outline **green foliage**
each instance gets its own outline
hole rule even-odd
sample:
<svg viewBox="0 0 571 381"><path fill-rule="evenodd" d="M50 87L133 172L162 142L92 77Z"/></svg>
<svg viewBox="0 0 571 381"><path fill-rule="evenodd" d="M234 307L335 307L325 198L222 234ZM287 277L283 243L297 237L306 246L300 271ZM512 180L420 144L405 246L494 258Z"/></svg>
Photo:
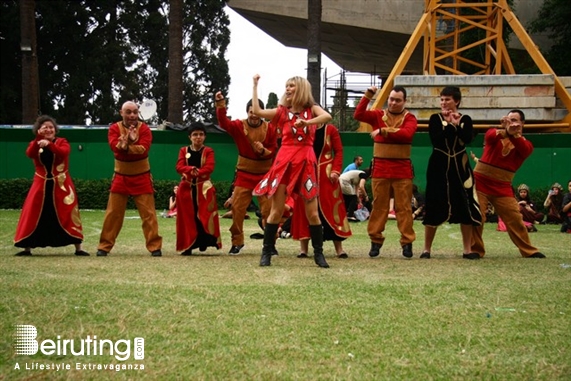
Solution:
<svg viewBox="0 0 571 381"><path fill-rule="evenodd" d="M111 181L110 179L90 180L74 179L74 183L76 190L80 209L92 209L103 210L106 208ZM0 209L21 209L29 189L32 183L32 179L10 179L8 180L0 180ZM168 209L168 200L172 193L173 187L179 182L166 180L154 180L156 210ZM221 181L214 183L216 191L218 205L219 209L223 209L223 204L228 197L232 183L229 181ZM128 209L137 209L131 197L128 202Z"/></svg>
<svg viewBox="0 0 571 381"><path fill-rule="evenodd" d="M266 107L267 109L276 108L278 107L278 103L279 101L278 97L275 93L271 92L270 91L266 105Z"/></svg>
<svg viewBox="0 0 571 381"><path fill-rule="evenodd" d="M168 0L116 1L94 1L36 0L37 52L41 94L39 94L41 112L54 116L61 124L84 124L88 118L95 124L106 124L117 119L120 104L126 100L154 99L158 103L157 120L165 120L168 114ZM225 54L229 41L228 19L224 11L225 2L221 0L186 0L184 4L183 41L184 99L183 104L184 114L188 120L202 119L213 120L214 108L212 100L215 88L225 92L230 81ZM19 1L0 2L0 31L2 47L2 87L0 91L0 123L21 123L21 67Z"/></svg>
<svg viewBox="0 0 571 381"><path fill-rule="evenodd" d="M571 5L569 0L544 0L536 18L531 23L530 30L535 33L547 32L548 37L552 43L551 47L547 50L542 49L546 59L549 63L551 67L558 76L571 76L571 29L570 25L571 15Z"/></svg>

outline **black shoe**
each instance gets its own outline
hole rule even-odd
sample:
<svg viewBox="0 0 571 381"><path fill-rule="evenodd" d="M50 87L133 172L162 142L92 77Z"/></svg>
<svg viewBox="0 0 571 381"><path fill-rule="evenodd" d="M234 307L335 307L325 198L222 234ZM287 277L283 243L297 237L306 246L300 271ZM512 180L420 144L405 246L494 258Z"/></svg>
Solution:
<svg viewBox="0 0 571 381"><path fill-rule="evenodd" d="M90 256L90 254L83 250L79 250L75 252L75 255L78 256Z"/></svg>
<svg viewBox="0 0 571 381"><path fill-rule="evenodd" d="M21 251L15 254L15 256L30 256L32 255L31 251L24 250L22 251Z"/></svg>
<svg viewBox="0 0 571 381"><path fill-rule="evenodd" d="M107 256L108 254L109 253L103 250L97 250L96 256Z"/></svg>
<svg viewBox="0 0 571 381"><path fill-rule="evenodd" d="M271 250L271 255L274 256L280 255L279 254L279 253L275 247Z"/></svg>
<svg viewBox="0 0 571 381"><path fill-rule="evenodd" d="M188 249L184 251L180 254L183 256L188 256L192 255L192 249Z"/></svg>
<svg viewBox="0 0 571 381"><path fill-rule="evenodd" d="M420 256L421 259L430 259L431 257L429 252L424 251Z"/></svg>
<svg viewBox="0 0 571 381"><path fill-rule="evenodd" d="M343 252L337 256L338 258L342 259L346 259L348 258L348 254L344 252Z"/></svg>
<svg viewBox="0 0 571 381"><path fill-rule="evenodd" d="M407 258L412 258L413 256L412 247L412 243L409 243L402 246L402 255Z"/></svg>
<svg viewBox="0 0 571 381"><path fill-rule="evenodd" d="M233 245L230 250L229 253L231 255L238 255L243 247L244 247L243 243L242 245Z"/></svg>
<svg viewBox="0 0 571 381"><path fill-rule="evenodd" d="M250 235L250 239L263 239L264 237L265 236L261 233L254 233Z"/></svg>
<svg viewBox="0 0 571 381"><path fill-rule="evenodd" d="M371 257L375 257L379 256L381 247L382 247L382 244L371 242L371 248L369 252L369 256Z"/></svg>
<svg viewBox="0 0 571 381"><path fill-rule="evenodd" d="M155 257L159 257L162 256L162 252L159 248L159 250L154 250L156 251L151 252L151 256Z"/></svg>
<svg viewBox="0 0 571 381"><path fill-rule="evenodd" d="M463 258L466 259L472 260L476 260L480 259L480 255L477 253L470 253L468 254L463 254Z"/></svg>
<svg viewBox="0 0 571 381"><path fill-rule="evenodd" d="M271 258L272 254L268 252L263 252L261 257L259 265L262 266L270 266L271 264Z"/></svg>
<svg viewBox="0 0 571 381"><path fill-rule="evenodd" d="M308 258L308 255L305 253L301 253L297 255L297 258Z"/></svg>
<svg viewBox="0 0 571 381"><path fill-rule="evenodd" d="M527 257L528 258L545 258L547 257L543 254L539 252L537 252L533 254L532 255Z"/></svg>

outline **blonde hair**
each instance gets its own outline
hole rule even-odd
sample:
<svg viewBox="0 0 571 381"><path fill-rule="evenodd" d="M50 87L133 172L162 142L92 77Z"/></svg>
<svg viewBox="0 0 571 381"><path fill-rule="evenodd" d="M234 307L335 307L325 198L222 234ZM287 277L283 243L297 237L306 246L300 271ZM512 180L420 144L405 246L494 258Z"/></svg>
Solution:
<svg viewBox="0 0 571 381"><path fill-rule="evenodd" d="M316 104L312 94L312 90L310 82L305 78L299 76L295 76L290 78L286 81L286 87L289 85L295 85L296 90L292 99L288 101L285 91L280 99L279 104L286 107L291 106L295 108L306 108L311 107Z"/></svg>

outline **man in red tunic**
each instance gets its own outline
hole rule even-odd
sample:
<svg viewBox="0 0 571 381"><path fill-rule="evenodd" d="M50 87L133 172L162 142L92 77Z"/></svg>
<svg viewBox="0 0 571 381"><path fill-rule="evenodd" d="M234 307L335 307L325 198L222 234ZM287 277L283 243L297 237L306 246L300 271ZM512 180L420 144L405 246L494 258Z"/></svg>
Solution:
<svg viewBox="0 0 571 381"><path fill-rule="evenodd" d="M130 101L123 103L120 113L122 120L109 126L108 141L115 158L114 172L106 211L97 252L97 256L107 256L113 247L122 226L129 196L133 197L142 221L142 227L146 242L146 248L150 251L152 256L161 256L162 238L158 232L158 224L156 215L153 186L148 155L152 140L152 134L149 126L139 120L139 108L136 103Z"/></svg>
<svg viewBox="0 0 571 381"><path fill-rule="evenodd" d="M530 242L529 236L520 213L518 203L513 194L512 181L516 172L533 151L533 144L524 138L522 134L525 121L524 113L520 110L513 110L501 119L502 128L488 130L485 135L484 142L484 150L474 169L474 175L479 205L486 205L490 202L498 215L505 223L509 237L518 248L523 257L532 258L546 258ZM478 226L473 226L471 253L463 257L467 259L479 259L485 255L485 249L482 237L485 218L484 213L482 224Z"/></svg>
<svg viewBox="0 0 571 381"><path fill-rule="evenodd" d="M232 244L229 254L238 255L244 245L244 236L243 227L245 215L252 199L252 191L261 180L270 168L277 149L277 135L275 129L269 128L268 124L253 113L252 108L252 101L247 102L246 109L248 115L247 119L231 121L227 116L226 100L221 92L217 92L215 96L217 117L220 127L227 131L234 140L238 149L239 154L236 168L231 208L233 222L230 228ZM271 206L266 196L258 196L257 198L264 223L269 214ZM260 107L263 108L263 103L259 101Z"/></svg>
<svg viewBox="0 0 571 381"><path fill-rule="evenodd" d="M368 225L368 232L371 242L370 257L377 257L384 242L385 238L383 234L390 210L390 198L394 197L397 225L401 235L400 242L403 256L409 258L413 256L412 243L416 237L413 229L412 206L411 208L413 170L410 158L412 140L417 128L417 118L405 109L406 99L406 91L404 87L398 86L394 87L389 95L387 110L367 110L367 106L378 89L374 86L368 89L356 108L354 115L356 120L370 124L374 130L371 134L374 140L373 164L372 175L373 206Z"/></svg>

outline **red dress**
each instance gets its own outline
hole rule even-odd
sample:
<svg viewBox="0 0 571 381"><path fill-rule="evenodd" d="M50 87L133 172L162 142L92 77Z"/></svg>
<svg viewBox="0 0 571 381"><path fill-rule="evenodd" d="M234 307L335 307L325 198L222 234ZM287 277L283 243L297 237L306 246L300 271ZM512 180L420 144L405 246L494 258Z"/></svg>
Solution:
<svg viewBox="0 0 571 381"><path fill-rule="evenodd" d="M318 128L315 134L314 149L318 162L318 173L319 195L318 203L320 216L324 229L324 239L342 241L352 235L346 213L345 204L339 181L334 184L330 181L330 174L335 173L339 174L342 168L343 154L343 150L340 136L337 129L334 125L328 124L322 128ZM299 211L293 214L292 235L294 239L305 239L310 238L309 223L304 212L303 201L298 196L294 210Z"/></svg>
<svg viewBox="0 0 571 381"><path fill-rule="evenodd" d="M215 166L214 152L212 148L204 146L198 151L191 150L190 146L180 148L176 170L182 177L176 198L177 206L176 231L176 251L183 251L198 248L203 251L208 247L213 246L220 250L222 246L220 235L219 220L217 207L216 192L210 178ZM198 176L193 176L191 173L194 168L198 168Z"/></svg>
<svg viewBox="0 0 571 381"><path fill-rule="evenodd" d="M14 243L16 247L58 247L81 243L83 239L82 227L75 188L68 171L70 146L65 138L56 138L47 146L42 149L36 144L40 138L31 141L26 151L26 155L34 161L35 171L33 182L24 203L15 234Z"/></svg>
<svg viewBox="0 0 571 381"><path fill-rule="evenodd" d="M270 198L276 191L279 184L287 184L287 195L299 194L304 200L310 200L318 196L317 164L313 147L316 125L311 125L299 128L293 126L299 116L307 121L312 118L311 108L304 109L301 113L293 113L283 106L279 106L276 114L270 123L281 132L282 143L272 166L268 172L255 188L253 194L258 196L266 195Z"/></svg>

